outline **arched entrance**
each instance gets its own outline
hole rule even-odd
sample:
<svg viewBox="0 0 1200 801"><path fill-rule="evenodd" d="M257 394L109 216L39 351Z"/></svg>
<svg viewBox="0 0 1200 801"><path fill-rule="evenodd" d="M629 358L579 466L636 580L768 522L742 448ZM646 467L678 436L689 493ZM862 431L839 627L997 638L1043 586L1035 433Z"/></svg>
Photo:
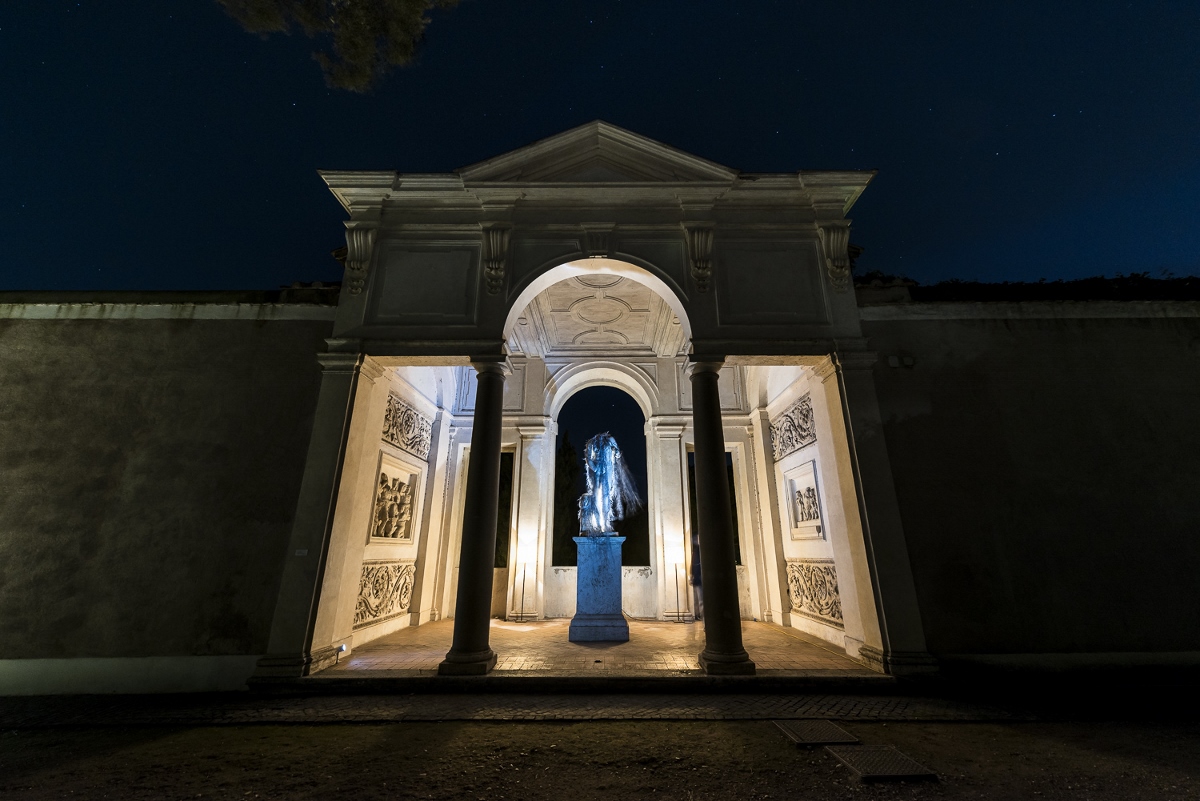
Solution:
<svg viewBox="0 0 1200 801"><path fill-rule="evenodd" d="M487 672L494 662L487 631L490 612L513 613L514 565L537 581L532 607L526 583L516 615L545 615L556 410L580 386L614 381L638 400L646 416L649 486L657 566L686 564L692 525L685 500L694 483L703 560L707 672L737 672L753 668L740 642L740 619L747 616L805 630L882 667L924 665L924 642L878 421L868 353L849 283L847 212L871 176L839 172L747 176L599 122L486 162L436 177L385 172L324 174L348 212L345 283L323 367L320 399L267 655L259 663L260 675L304 675L392 629L453 617L455 633L443 672ZM507 452L512 460L506 579L497 584L501 465ZM364 537L379 515L385 532L412 530L412 540ZM680 604L670 604L657 569L661 619L686 615ZM695 481L688 480L688 453L695 453Z"/></svg>

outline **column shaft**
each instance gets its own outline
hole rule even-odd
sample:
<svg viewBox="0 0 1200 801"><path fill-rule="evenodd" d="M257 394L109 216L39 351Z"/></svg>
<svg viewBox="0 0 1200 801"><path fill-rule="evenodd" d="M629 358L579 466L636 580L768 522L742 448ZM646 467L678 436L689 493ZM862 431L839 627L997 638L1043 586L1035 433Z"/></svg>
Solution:
<svg viewBox="0 0 1200 801"><path fill-rule="evenodd" d="M709 674L753 674L756 668L743 648L735 558L735 536L728 482L718 382L722 361L692 362L691 379L695 444L696 482L695 492L698 517L706 647L699 656L701 664Z"/></svg>
<svg viewBox="0 0 1200 801"><path fill-rule="evenodd" d="M465 497L452 647L439 667L440 675L480 675L489 672L496 664L496 656L489 646L490 615L498 508L504 381L504 366L498 362L476 362L477 387Z"/></svg>

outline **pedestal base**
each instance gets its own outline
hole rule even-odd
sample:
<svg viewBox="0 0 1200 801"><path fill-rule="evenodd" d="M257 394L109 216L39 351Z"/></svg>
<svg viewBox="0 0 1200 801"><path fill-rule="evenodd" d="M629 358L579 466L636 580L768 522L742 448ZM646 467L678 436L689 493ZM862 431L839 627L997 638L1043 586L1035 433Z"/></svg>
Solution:
<svg viewBox="0 0 1200 801"><path fill-rule="evenodd" d="M570 625L569 638L570 642L628 642L629 630L621 609L621 547L625 537L609 535L592 537L576 537L577 549L577 589L576 612Z"/></svg>
<svg viewBox="0 0 1200 801"><path fill-rule="evenodd" d="M578 614L572 619L569 630L569 642L627 642L629 638L629 630L627 622L623 615L582 615Z"/></svg>

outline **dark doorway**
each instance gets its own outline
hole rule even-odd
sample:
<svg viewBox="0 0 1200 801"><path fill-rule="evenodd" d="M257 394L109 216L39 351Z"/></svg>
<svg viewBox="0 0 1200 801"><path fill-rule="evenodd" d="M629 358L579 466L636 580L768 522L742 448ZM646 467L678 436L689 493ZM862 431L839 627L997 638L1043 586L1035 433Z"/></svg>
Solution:
<svg viewBox="0 0 1200 801"><path fill-rule="evenodd" d="M696 481L695 456L693 451L689 450L687 455L688 475L688 494L691 531L691 567L689 575L689 582L693 588L695 617L698 621L703 619L701 559L699 537L699 524L695 491ZM742 565L738 519L732 455L728 451L725 455L732 517L734 530L735 565Z"/></svg>
<svg viewBox="0 0 1200 801"><path fill-rule="evenodd" d="M633 478L643 502L639 512L613 525L617 532L626 538L622 551L622 565L645 566L650 565L650 547L647 484L645 417L635 400L622 390L610 387L591 387L581 391L570 398L559 413L558 419L552 552L552 564L556 566L576 566L576 547L572 537L579 536L578 500L585 490L586 480L582 457L584 443L592 436L606 431L615 438Z"/></svg>

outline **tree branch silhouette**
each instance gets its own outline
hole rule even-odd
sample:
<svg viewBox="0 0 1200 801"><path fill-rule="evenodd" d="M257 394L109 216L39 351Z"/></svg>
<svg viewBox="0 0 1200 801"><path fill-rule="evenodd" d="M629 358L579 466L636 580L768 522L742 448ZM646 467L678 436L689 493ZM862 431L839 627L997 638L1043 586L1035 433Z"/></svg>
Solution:
<svg viewBox="0 0 1200 801"><path fill-rule="evenodd" d="M329 39L329 46L313 54L330 86L356 92L367 92L376 80L394 68L409 64L430 21L428 14L432 8L449 8L457 5L458 0L216 0L248 32L260 34L287 33L298 28L311 38Z"/></svg>

